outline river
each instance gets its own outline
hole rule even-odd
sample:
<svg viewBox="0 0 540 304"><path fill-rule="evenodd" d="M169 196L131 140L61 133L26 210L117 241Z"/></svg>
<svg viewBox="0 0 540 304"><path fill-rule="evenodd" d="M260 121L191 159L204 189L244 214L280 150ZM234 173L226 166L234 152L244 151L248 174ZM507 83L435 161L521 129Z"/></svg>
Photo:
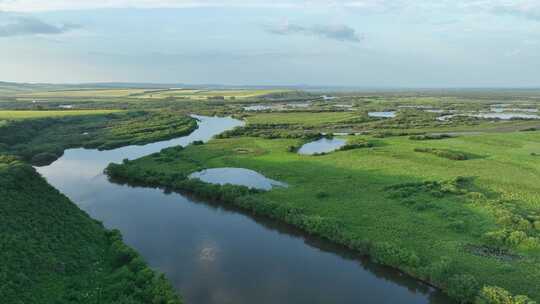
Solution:
<svg viewBox="0 0 540 304"><path fill-rule="evenodd" d="M293 303L452 303L440 292L410 277L392 269L374 264L341 247L319 239L308 236L297 230L277 222L251 216L233 208L227 208L215 203L199 201L190 197L153 188L133 187L111 183L103 173L103 169L111 162L120 162L123 158L133 159L159 151L165 147L188 144L196 140L206 141L224 131L242 125L241 121L230 118L206 117L199 116L199 128L188 136L141 146L130 146L108 151L84 149L71 149L66 151L62 157L50 165L37 169L48 181L94 218L103 222L106 227L119 229L123 234L125 242L137 250L153 268L164 273L188 303L197 304L232 303L238 304Z"/></svg>

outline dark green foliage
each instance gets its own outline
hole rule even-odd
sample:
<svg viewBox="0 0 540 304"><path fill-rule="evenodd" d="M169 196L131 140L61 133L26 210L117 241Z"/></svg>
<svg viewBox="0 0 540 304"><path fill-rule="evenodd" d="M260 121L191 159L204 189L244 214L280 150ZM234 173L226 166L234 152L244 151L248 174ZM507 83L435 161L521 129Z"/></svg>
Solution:
<svg viewBox="0 0 540 304"><path fill-rule="evenodd" d="M374 144L368 141L362 140L357 140L349 142L340 148L339 150L343 151L357 149L366 148L370 148L374 146Z"/></svg>
<svg viewBox="0 0 540 304"><path fill-rule="evenodd" d="M474 276L466 274L462 275L455 275L450 278L448 282L448 294L453 298L457 300L461 303L468 303L473 302L480 288L480 284L479 284Z"/></svg>
<svg viewBox="0 0 540 304"><path fill-rule="evenodd" d="M409 137L409 139L414 140L421 140L419 141L426 140L437 140L450 138L454 137L454 136L447 134L425 134L423 135L414 135Z"/></svg>
<svg viewBox="0 0 540 304"><path fill-rule="evenodd" d="M2 156L0 160L0 279L0 298L2 303L145 303L180 303L179 299L167 281L154 273L134 250L124 244L118 231L108 231L98 222L93 220L68 199L51 186L28 165L21 163L13 158Z"/></svg>
<svg viewBox="0 0 540 304"><path fill-rule="evenodd" d="M51 163L55 160L59 158L59 155L48 152L44 152L34 155L31 159L31 163L38 166L50 164Z"/></svg>
<svg viewBox="0 0 540 304"><path fill-rule="evenodd" d="M439 157L446 158L452 160L465 160L469 159L468 155L462 152L455 151L451 150L442 149L430 148L415 148L414 151L416 152L427 153L435 155Z"/></svg>

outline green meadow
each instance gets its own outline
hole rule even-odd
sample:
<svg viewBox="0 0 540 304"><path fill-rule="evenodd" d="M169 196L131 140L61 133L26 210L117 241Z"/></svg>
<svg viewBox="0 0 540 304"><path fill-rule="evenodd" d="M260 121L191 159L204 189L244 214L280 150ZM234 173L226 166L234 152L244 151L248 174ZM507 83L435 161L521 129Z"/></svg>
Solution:
<svg viewBox="0 0 540 304"><path fill-rule="evenodd" d="M515 294L525 294L536 300L540 299L540 241L540 131L473 135L433 140L415 140L404 137L375 138L368 136L347 136L349 140L367 140L373 146L315 156L303 156L290 151L289 146L297 146L306 141L298 139L268 139L248 137L235 137L213 140L207 144L190 146L185 149L170 149L112 168L108 173L132 181L167 186L189 191L191 186L183 187L181 181L189 173L206 168L239 167L255 170L270 178L285 182L290 186L248 195L261 205L269 204L278 209L295 210L308 217L317 217L339 222L338 229L331 232L300 224L302 228L354 248L359 247L379 261L394 266L444 289L452 295L458 287L468 286L476 290L457 293L474 297L482 286L499 286ZM465 160L454 160L430 153L416 152L417 148L459 152L467 156ZM374 248L382 247L399 248L394 255L412 257L396 263ZM275 210L256 211L271 216ZM274 217L290 222L287 218L279 215ZM358 243L370 244L358 247ZM306 115L303 120L311 121Z"/></svg>

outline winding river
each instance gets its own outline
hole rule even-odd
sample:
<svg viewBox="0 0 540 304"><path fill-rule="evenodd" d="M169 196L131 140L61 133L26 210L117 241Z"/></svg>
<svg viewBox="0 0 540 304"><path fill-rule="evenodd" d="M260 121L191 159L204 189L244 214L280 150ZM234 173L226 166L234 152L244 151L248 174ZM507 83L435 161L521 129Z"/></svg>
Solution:
<svg viewBox="0 0 540 304"><path fill-rule="evenodd" d="M167 193L160 189L133 187L111 183L102 172L109 162L120 162L123 158L134 159L176 145L186 145L196 140L208 140L213 136L243 123L231 118L199 117L200 121L198 129L188 136L141 146L130 146L108 151L81 149L69 149L59 160L48 166L36 169L54 186L65 194L94 218L103 222L106 227L119 229L123 233L125 242L139 251L152 267L164 273L188 303L197 304L230 303L259 303L451 303L446 297L436 290L394 270L371 263L349 251L325 241L308 236L288 226L261 218L254 217L237 210L174 193Z"/></svg>

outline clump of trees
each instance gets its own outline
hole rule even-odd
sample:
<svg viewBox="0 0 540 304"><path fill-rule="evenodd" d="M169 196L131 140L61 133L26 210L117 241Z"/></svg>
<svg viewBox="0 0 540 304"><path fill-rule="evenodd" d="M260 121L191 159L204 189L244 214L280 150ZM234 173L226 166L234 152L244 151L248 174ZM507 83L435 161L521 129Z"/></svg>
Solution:
<svg viewBox="0 0 540 304"><path fill-rule="evenodd" d="M118 231L108 231L98 222L92 219L67 198L51 186L30 166L19 161L14 156L0 156L0 248L0 298L2 303L129 303L137 304L160 303L180 304L181 300L167 280L149 268L143 259L131 248L124 243Z"/></svg>

